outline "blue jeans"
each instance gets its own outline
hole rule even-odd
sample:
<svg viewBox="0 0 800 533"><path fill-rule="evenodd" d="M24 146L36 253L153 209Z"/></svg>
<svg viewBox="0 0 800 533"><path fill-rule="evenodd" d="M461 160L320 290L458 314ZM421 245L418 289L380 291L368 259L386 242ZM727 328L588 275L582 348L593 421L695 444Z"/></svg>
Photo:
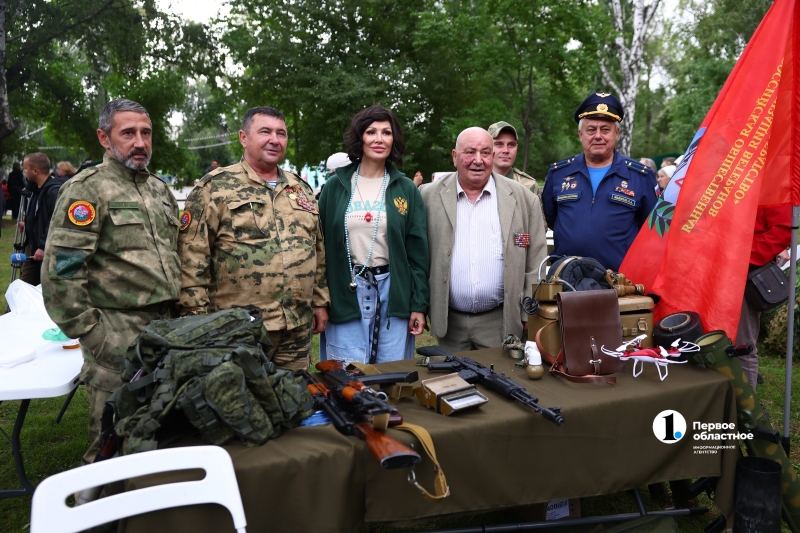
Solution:
<svg viewBox="0 0 800 533"><path fill-rule="evenodd" d="M333 359L351 362L368 363L373 348L376 353L376 363L414 358L415 339L408 330L408 318L388 317L388 306L390 282L390 272L374 276L374 283L362 276L356 277L357 288L356 293L361 311L361 318L342 323L329 323L320 338L320 360ZM376 316L377 297L380 298L380 316ZM378 325L378 339L374 339L374 328Z"/></svg>

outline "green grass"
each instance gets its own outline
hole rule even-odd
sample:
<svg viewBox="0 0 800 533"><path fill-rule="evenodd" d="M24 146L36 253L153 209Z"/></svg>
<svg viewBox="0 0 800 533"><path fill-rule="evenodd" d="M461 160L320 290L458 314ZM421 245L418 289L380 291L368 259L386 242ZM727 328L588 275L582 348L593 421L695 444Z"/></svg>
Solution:
<svg viewBox="0 0 800 533"><path fill-rule="evenodd" d="M75 396L61 423L57 425L52 424L65 398L57 398L32 401L22 433L22 447L28 476L35 485L48 476L80 465L81 456L89 445L86 426L88 418L88 401L82 386ZM773 427L782 428L784 359L762 351L760 369L766 384L759 386L759 395L773 418ZM506 510L474 515L440 519L417 526L412 530L425 530L529 521L512 511ZM25 497L0 501L0 533L28 531L31 498ZM581 499L581 515L586 516L634 512L636 508L632 497L625 493ZM0 309L5 309L4 293L10 280L11 269L9 260L14 234L12 222L7 214L2 220L2 232L0 242ZM8 443L0 436L0 489L17 488L18 484ZM712 503L703 494L694 504L712 508L711 514L699 517L677 519L681 532L699 533L717 515ZM792 450L791 459L796 469L800 460L800 450L797 446L800 410L800 395L793 395L791 433L795 446ZM19 402L0 403L0 428L10 436ZM361 533L384 533L392 531L410 531L383 525L369 525L361 528ZM432 345L435 340L427 332L417 338L417 346ZM656 509L656 504L651 502L647 487L640 490L649 509ZM793 388L800 388L800 369L796 366L793 375ZM575 531L588 531L593 528L571 528L560 532ZM314 349L315 359L318 353L318 337L314 337Z"/></svg>

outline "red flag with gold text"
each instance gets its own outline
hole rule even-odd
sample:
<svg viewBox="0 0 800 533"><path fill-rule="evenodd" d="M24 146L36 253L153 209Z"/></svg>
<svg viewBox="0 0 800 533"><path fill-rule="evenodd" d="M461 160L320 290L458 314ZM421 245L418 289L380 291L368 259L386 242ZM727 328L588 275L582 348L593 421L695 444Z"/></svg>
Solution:
<svg viewBox="0 0 800 533"><path fill-rule="evenodd" d="M800 5L797 0L776 0L753 35L699 129L667 188L629 250L620 268L634 283L644 283L647 290L662 297L656 312L656 319L678 311L694 311L700 314L706 330L724 330L732 339L736 335L752 244L756 212L759 205L800 204L800 165L792 164L800 144L800 97L795 76L799 58L796 32L800 32Z"/></svg>

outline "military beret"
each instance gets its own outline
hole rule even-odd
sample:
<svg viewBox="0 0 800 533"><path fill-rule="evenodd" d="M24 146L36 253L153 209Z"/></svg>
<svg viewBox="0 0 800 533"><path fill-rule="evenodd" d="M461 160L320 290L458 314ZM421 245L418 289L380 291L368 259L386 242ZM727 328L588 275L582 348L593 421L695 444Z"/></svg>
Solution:
<svg viewBox="0 0 800 533"><path fill-rule="evenodd" d="M517 131L512 125L504 121L501 121L490 125L487 131L494 140L503 130L508 130L514 135L515 139L518 139Z"/></svg>
<svg viewBox="0 0 800 533"><path fill-rule="evenodd" d="M609 93L593 93L583 101L575 112L574 116L576 123L585 118L614 120L620 122L624 117L624 110L619 100L613 95Z"/></svg>

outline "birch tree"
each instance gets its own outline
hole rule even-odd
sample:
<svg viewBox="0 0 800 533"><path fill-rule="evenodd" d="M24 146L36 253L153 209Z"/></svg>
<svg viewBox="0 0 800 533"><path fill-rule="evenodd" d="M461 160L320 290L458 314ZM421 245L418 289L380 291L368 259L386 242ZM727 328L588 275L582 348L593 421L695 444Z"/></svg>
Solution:
<svg viewBox="0 0 800 533"><path fill-rule="evenodd" d="M621 125L620 135L617 144L617 149L625 155L630 155L631 149L632 135L640 77L643 67L644 47L650 35L651 23L662 0L632 0L628 2L624 0L609 0L613 11L612 16L614 35L612 42L600 51L600 65L604 80L619 99L625 111L625 118ZM618 84L611 72L615 70L610 63L612 57L617 61L622 83Z"/></svg>

